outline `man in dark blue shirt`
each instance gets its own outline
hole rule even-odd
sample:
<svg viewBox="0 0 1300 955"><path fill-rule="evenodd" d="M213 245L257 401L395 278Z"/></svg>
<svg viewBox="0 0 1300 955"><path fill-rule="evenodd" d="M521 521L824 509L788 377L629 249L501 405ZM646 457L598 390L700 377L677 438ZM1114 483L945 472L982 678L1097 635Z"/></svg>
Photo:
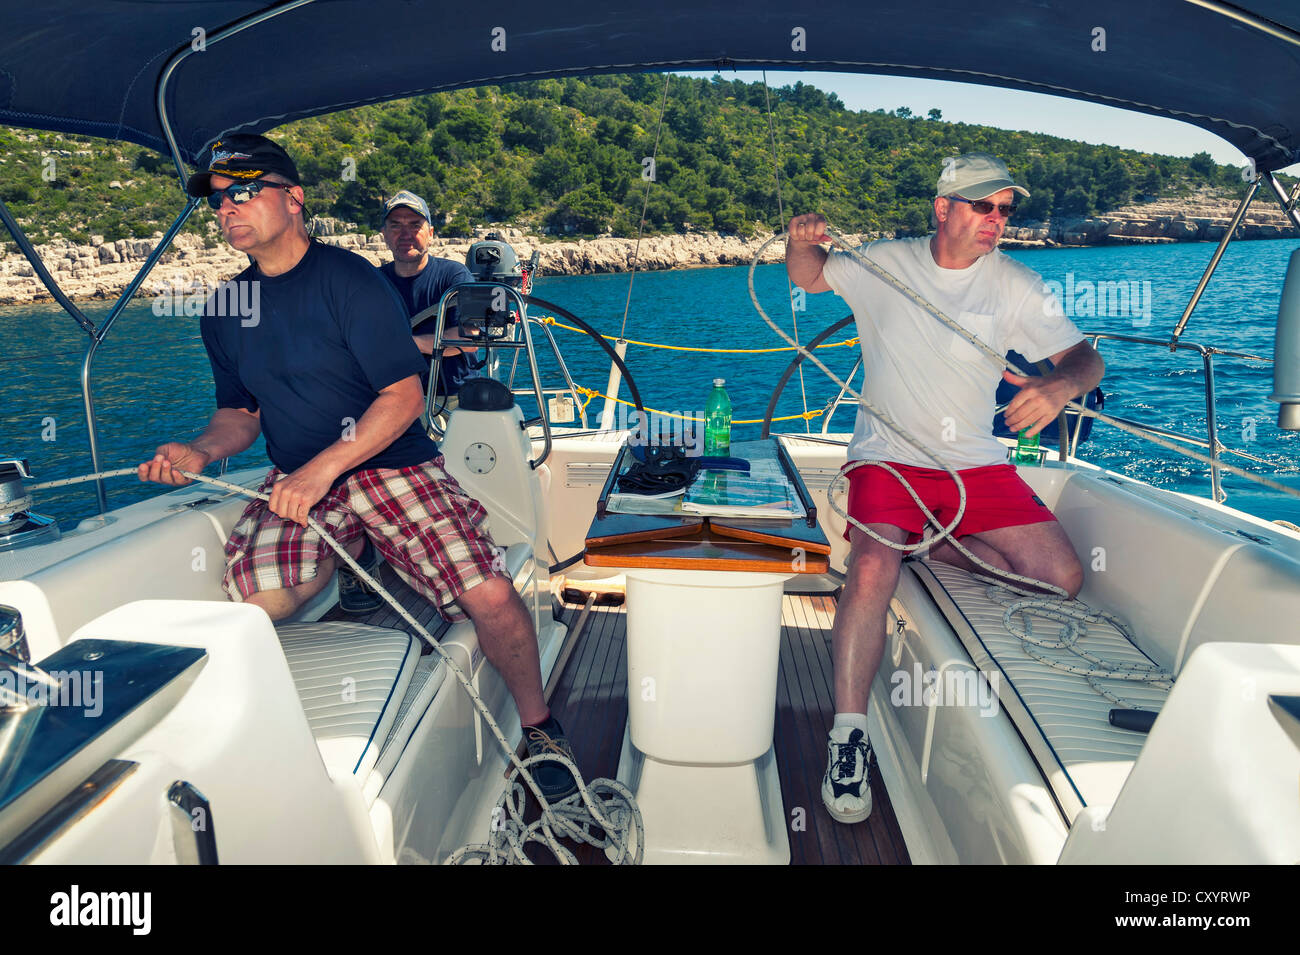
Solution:
<svg viewBox="0 0 1300 955"><path fill-rule="evenodd" d="M382 235L394 259L379 268L405 302L410 317L437 305L447 290L463 282L473 281L473 277L466 266L453 260L433 257L428 252L434 236L427 202L413 193L403 189L385 203ZM467 380L480 374L474 364L476 349L445 345L446 341L457 339L455 306L447 310L444 326L444 344L437 403L447 415L457 407L459 387ZM437 319L435 314L412 329L417 346L424 355L432 355ZM427 390L428 373L421 376Z"/></svg>
<svg viewBox="0 0 1300 955"><path fill-rule="evenodd" d="M207 164L187 183L190 195L209 198L226 240L254 263L210 298L200 325L215 380L217 409L203 434L193 441L164 443L138 470L140 479L181 486L190 481L172 469L198 472L213 460L239 455L264 432L273 467L262 486L270 501L251 501L227 541L224 587L232 598L262 607L274 621L288 617L327 586L335 568L335 554L308 522L309 514L356 558L369 540L408 584L436 605L446 619L472 619L484 654L502 675L516 702L530 754L571 750L543 697L536 633L528 610L516 592L487 531L487 513L443 468L443 458L415 422L424 404L419 376L424 364L410 334L406 311L390 285L361 256L311 241L304 226L304 196L293 159L266 137L241 133L213 144ZM541 763L532 774L549 800L577 790L571 774L555 763Z"/></svg>

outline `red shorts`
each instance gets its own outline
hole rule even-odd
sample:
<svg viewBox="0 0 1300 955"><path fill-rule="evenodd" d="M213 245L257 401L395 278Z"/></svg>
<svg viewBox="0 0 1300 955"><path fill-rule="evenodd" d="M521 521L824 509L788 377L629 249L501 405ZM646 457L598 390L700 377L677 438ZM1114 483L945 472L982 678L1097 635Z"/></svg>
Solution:
<svg viewBox="0 0 1300 955"><path fill-rule="evenodd" d="M503 553L493 542L487 531L487 513L443 468L443 457L439 455L420 465L398 469L369 469L356 472L322 498L309 512L340 543L346 545L366 535L402 580L435 605L443 618L454 621L467 619L455 598L491 577L507 577ZM317 562L335 553L315 531L273 515L259 498L248 504L226 543L227 570L222 584L233 601L242 601L255 592L293 587L316 577ZM282 473L274 467L259 489L266 494Z"/></svg>
<svg viewBox="0 0 1300 955"><path fill-rule="evenodd" d="M966 490L966 508L953 536L958 538L1004 527L1054 521L1052 512L1020 477L1012 464L998 464L958 470ZM848 474L849 485L848 512L863 524L889 524L909 532L908 544L920 542L927 520L898 479L880 466L859 466ZM955 516L959 502L956 484L947 471L887 462L905 478L945 528ZM850 523L843 534L846 540L850 539Z"/></svg>

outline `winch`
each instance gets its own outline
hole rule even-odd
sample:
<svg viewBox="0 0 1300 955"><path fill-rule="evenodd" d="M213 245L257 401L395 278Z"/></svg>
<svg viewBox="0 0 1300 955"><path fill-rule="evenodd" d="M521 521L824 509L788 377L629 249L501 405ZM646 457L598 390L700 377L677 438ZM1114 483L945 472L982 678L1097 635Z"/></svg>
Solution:
<svg viewBox="0 0 1300 955"><path fill-rule="evenodd" d="M30 512L32 500L25 488L23 481L32 477L27 459L0 459L0 552L57 540L61 534L54 518Z"/></svg>

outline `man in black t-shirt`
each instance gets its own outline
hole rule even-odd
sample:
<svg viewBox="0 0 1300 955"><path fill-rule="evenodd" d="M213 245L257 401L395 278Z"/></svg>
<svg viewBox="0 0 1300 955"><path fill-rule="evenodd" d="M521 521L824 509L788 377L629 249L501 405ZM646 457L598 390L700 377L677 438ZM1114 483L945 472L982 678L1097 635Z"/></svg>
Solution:
<svg viewBox="0 0 1300 955"><path fill-rule="evenodd" d="M437 305L447 290L461 283L474 281L466 265L452 260L429 255L430 244L435 236L427 203L412 192L401 190L385 203L381 235L394 257L392 262L383 264L379 269L394 287L406 305L410 317ZM446 342L457 339L455 305L447 310L444 326L444 344L437 403L447 415L457 407L459 387L467 380L479 374L474 362L475 347L446 346ZM424 320L412 330L416 344L422 354L432 355L437 319L435 315ZM428 373L421 376L426 389Z"/></svg>
<svg viewBox="0 0 1300 955"><path fill-rule="evenodd" d="M487 514L442 467L444 460L416 422L424 404L419 375L425 365L412 339L405 307L387 281L364 259L348 251L312 242L303 223L304 194L292 159L262 135L238 134L212 144L207 163L188 181L188 193L209 199L226 240L254 263L210 299L200 325L216 383L216 411L199 439L164 444L138 469L139 479L180 486L190 482L173 468L199 472L211 461L240 454L263 433L273 467L261 488L270 501L252 500L227 540L224 586L232 598L262 607L274 621L290 616L327 586L337 563L334 553L307 521L310 514L355 558L371 543L408 584L432 602L446 619L472 618L484 653L502 675L516 702L530 754L559 750L573 756L543 697L536 631L487 531ZM571 773L556 764L540 763L533 775L549 800L576 790Z"/></svg>

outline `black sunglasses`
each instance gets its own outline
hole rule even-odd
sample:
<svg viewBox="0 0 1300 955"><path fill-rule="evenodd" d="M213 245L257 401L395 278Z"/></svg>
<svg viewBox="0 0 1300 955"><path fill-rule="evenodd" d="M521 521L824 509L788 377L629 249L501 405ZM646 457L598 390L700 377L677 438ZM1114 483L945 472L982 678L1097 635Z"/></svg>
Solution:
<svg viewBox="0 0 1300 955"><path fill-rule="evenodd" d="M236 183L223 189L215 189L207 197L208 204L214 211L220 209L225 197L229 197L232 203L237 205L245 203L256 197L265 187L280 188L289 191L293 186L265 180L252 180L247 182Z"/></svg>
<svg viewBox="0 0 1300 955"><path fill-rule="evenodd" d="M986 200L971 200L956 196L947 196L948 199L970 205L977 214L982 216L987 215L996 208L1002 217L1009 219L1016 213L1017 207L1014 203L995 204Z"/></svg>

